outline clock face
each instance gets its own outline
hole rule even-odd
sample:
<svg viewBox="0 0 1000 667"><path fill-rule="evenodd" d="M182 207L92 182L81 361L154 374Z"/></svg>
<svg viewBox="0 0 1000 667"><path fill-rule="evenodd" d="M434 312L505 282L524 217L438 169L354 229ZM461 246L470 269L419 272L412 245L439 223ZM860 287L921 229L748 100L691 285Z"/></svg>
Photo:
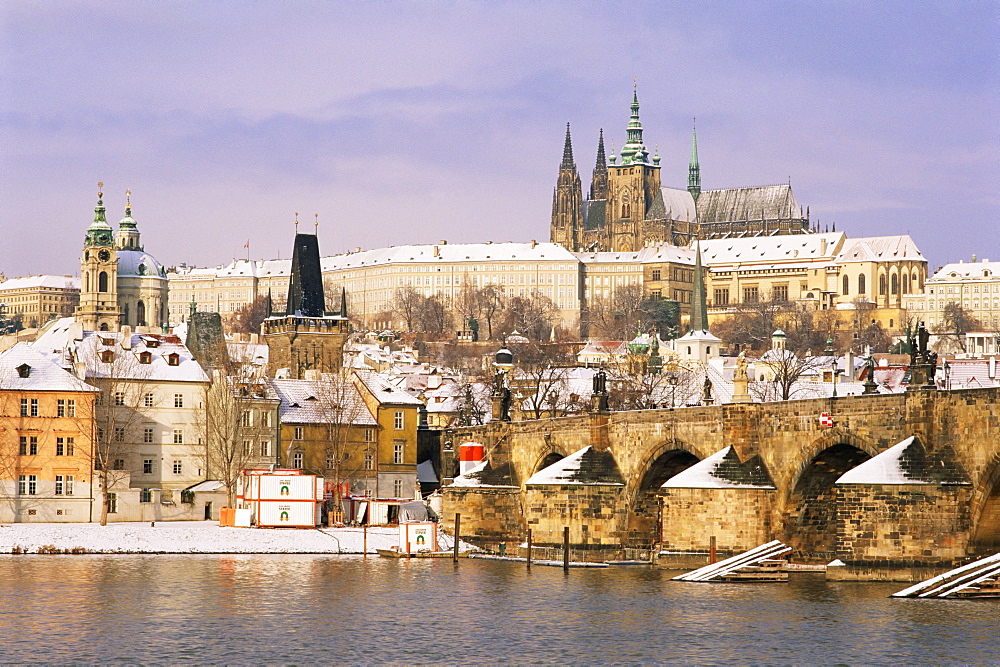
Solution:
<svg viewBox="0 0 1000 667"><path fill-rule="evenodd" d="M98 259L102 261L108 261L111 257L109 250L103 249L98 252Z"/></svg>

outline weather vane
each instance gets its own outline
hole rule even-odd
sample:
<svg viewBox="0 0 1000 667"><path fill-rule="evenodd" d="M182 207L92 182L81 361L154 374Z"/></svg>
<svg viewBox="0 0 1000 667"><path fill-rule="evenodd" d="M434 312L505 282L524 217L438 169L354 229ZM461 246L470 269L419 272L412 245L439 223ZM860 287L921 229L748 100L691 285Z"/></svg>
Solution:
<svg viewBox="0 0 1000 667"><path fill-rule="evenodd" d="M299 221L298 220L298 212L295 212L295 219L294 221L296 232L297 233Z"/></svg>
<svg viewBox="0 0 1000 667"><path fill-rule="evenodd" d="M98 194L100 199L103 195L103 191L102 193L104 183L100 180L98 183L99 190Z"/></svg>
<svg viewBox="0 0 1000 667"><path fill-rule="evenodd" d="M314 213L315 219L314 225L315 227L315 231L318 236L318 213L316 213L315 215Z"/></svg>

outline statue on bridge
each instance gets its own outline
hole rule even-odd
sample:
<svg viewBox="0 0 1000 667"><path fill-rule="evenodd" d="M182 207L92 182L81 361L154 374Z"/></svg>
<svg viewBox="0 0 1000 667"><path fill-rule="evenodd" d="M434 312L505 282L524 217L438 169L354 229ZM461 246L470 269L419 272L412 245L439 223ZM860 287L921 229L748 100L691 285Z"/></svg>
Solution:
<svg viewBox="0 0 1000 667"><path fill-rule="evenodd" d="M713 383L707 375L706 376L703 387L704 392L703 395L703 403L706 405L713 405L713 399L712 395Z"/></svg>

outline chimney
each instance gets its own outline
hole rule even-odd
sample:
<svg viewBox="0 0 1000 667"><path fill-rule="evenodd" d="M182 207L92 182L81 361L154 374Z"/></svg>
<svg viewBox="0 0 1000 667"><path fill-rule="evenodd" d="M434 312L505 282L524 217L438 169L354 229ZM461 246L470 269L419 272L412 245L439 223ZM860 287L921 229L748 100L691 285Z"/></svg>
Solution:
<svg viewBox="0 0 1000 667"><path fill-rule="evenodd" d="M125 325L121 327L120 334L120 345L122 349L126 350L130 350L132 346L131 340L132 331L130 325Z"/></svg>
<svg viewBox="0 0 1000 667"><path fill-rule="evenodd" d="M321 380L321 371L318 369L307 369L304 373L304 379L308 381L317 381Z"/></svg>
<svg viewBox="0 0 1000 667"><path fill-rule="evenodd" d="M440 240L439 246L440 245L447 245L447 240Z"/></svg>
<svg viewBox="0 0 1000 667"><path fill-rule="evenodd" d="M438 244L433 247L433 256L435 257L439 257L440 255L439 248Z"/></svg>

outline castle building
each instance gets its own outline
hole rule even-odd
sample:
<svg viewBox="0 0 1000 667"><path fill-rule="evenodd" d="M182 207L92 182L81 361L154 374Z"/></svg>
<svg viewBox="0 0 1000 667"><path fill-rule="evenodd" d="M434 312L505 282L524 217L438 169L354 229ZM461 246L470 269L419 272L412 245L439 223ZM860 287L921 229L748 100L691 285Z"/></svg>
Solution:
<svg viewBox="0 0 1000 667"><path fill-rule="evenodd" d="M696 131L693 135L687 189L662 187L659 153L651 156L644 143L637 94L634 90L626 142L617 156L613 150L606 159L603 132L599 136L597 159L587 200L581 198L578 172L573 157L569 125L554 195L550 239L574 252L587 251L632 252L647 246L666 244L686 246L696 239L724 238L810 233L809 220L796 201L790 185L779 185L711 190L702 190Z"/></svg>
<svg viewBox="0 0 1000 667"><path fill-rule="evenodd" d="M168 311L168 289L165 269L154 257L144 251L136 223L131 214L130 195L128 191L124 218L120 222L117 232L107 223L103 192L99 191L94 220L87 230L81 262L80 301L75 316L85 331L118 331L122 325L135 327L137 331L157 331L166 326Z"/></svg>

